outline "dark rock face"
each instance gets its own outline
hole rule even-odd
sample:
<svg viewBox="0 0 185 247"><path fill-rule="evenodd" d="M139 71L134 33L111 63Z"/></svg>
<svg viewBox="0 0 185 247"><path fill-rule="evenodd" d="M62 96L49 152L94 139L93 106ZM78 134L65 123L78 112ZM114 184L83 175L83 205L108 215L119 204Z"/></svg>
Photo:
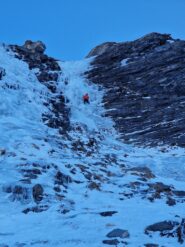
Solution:
<svg viewBox="0 0 185 247"><path fill-rule="evenodd" d="M177 40L172 39L168 34L152 33L132 42L117 43L113 42L105 43L95 48L89 53L88 57L92 56L96 56L92 63L92 69L86 73L87 78L94 83L102 85L106 91L104 98L104 105L107 110L106 116L112 117L115 122L115 126L121 134L121 138L126 142L131 143L135 143L139 145L148 145L153 146L163 144L172 145L185 146L185 137L183 134L185 131L184 123L185 117L184 109L185 95L185 41Z"/></svg>

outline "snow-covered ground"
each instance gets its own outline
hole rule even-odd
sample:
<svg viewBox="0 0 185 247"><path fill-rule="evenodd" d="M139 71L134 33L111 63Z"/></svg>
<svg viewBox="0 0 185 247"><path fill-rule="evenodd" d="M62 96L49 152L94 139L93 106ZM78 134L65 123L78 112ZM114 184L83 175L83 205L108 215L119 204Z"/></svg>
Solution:
<svg viewBox="0 0 185 247"><path fill-rule="evenodd" d="M157 233L152 239L144 233L145 226L164 220L177 220L176 214L185 218L184 203L179 203L170 208L163 198L152 203L138 195L124 200L120 199L122 193L128 190L123 186L138 179L133 175L123 173L124 165L131 167L147 166L158 176L150 180L154 183L158 181L175 186L178 190L183 190L185 185L184 179L185 173L185 154L183 149L175 149L164 152L156 149L144 149L124 144L119 141L119 136L114 129L114 124L112 120L104 117L104 110L102 102L103 89L87 81L82 75L89 67L90 60L71 62L60 62L62 71L58 85L57 94L63 93L71 110L70 117L72 128L67 139L63 138L56 129L51 129L42 123L42 114L50 110L44 104L52 95L46 87L39 83L33 71L29 70L27 64L15 58L12 53L8 53L2 45L0 51L0 66L6 69L6 75L0 82L0 150L6 150L6 154L0 156L0 246L31 246L88 247L86 246L99 247L104 246L102 240L107 239L106 234L115 228L128 229L131 238L125 239L129 246L138 247L148 243L154 243L168 247L181 246L175 238L161 238ZM23 185L29 190L29 197L25 200L13 200L10 195L3 191L8 186L21 185L22 176L20 172L20 165L28 165L34 163L39 164L40 168L51 163L57 165L63 173L72 177L73 181L80 181L79 183L73 182L68 185L67 191L62 191L65 196L61 201L57 200L52 188L55 170L51 169L47 173L43 173L30 184ZM33 185L38 183L42 185L47 196L42 203L48 206L48 210L40 213L31 212L27 214L22 213L23 209L35 206L32 196L31 189ZM100 189L89 189L90 183L79 168L82 164L92 177L92 182L97 181ZM73 149L72 143L81 140L86 146L86 152ZM82 95L87 92L90 96L90 105L84 105L82 101ZM99 213L105 211L118 211L111 217L102 217ZM61 206L70 211L65 215L58 212ZM94 139L97 144L93 147L87 145L90 139ZM110 171L112 175L108 176L107 171ZM71 173L72 168L76 171ZM96 174L99 178L95 179ZM54 148L55 152L51 152Z"/></svg>

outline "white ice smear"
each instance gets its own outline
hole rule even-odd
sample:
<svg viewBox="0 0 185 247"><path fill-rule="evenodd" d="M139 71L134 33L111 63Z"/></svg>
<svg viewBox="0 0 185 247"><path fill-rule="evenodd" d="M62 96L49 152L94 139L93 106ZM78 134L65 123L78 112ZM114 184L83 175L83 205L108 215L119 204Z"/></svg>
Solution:
<svg viewBox="0 0 185 247"><path fill-rule="evenodd" d="M121 62L121 66L126 66L128 64L128 60L129 60L127 57L125 60L124 58Z"/></svg>
<svg viewBox="0 0 185 247"><path fill-rule="evenodd" d="M62 72L62 82L60 86L62 91L64 91L65 96L68 101L69 99L69 106L71 110L71 123L78 123L87 126L89 130L100 130L103 128L112 128L112 121L109 119L103 119L106 121L102 121L101 115L104 111L102 106L102 102L103 92L96 85L90 84L81 76L84 72L88 70L90 59L85 60L73 62L65 62L61 63ZM82 98L85 93L88 93L90 96L90 105L84 104Z"/></svg>

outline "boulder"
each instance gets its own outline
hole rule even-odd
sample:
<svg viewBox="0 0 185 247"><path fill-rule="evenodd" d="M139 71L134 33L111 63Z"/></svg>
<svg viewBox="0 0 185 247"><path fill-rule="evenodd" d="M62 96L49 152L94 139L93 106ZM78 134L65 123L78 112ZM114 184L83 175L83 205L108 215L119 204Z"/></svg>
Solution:
<svg viewBox="0 0 185 247"><path fill-rule="evenodd" d="M34 42L30 40L27 40L23 46L23 47L29 51L29 52L34 53L44 53L45 49L46 51L46 47L45 45L42 41L38 41Z"/></svg>
<svg viewBox="0 0 185 247"><path fill-rule="evenodd" d="M155 232L159 231L160 232L173 230L174 226L177 225L177 222L171 221L161 221L163 222L159 222L149 226L145 229L145 233L148 234L150 232Z"/></svg>
<svg viewBox="0 0 185 247"><path fill-rule="evenodd" d="M40 202L40 200L41 202L43 198L43 194L44 190L43 187L39 184L37 184L33 186L32 191L33 198L36 203Z"/></svg>
<svg viewBox="0 0 185 247"><path fill-rule="evenodd" d="M158 193L160 194L161 193L168 193L172 191L173 187L169 185L166 185L161 182L157 182L153 184L149 184L149 187L153 189Z"/></svg>
<svg viewBox="0 0 185 247"><path fill-rule="evenodd" d="M106 235L108 238L119 238L117 237L122 238L128 238L130 235L128 231L126 230L119 229L115 229L113 230Z"/></svg>
<svg viewBox="0 0 185 247"><path fill-rule="evenodd" d="M111 239L113 240L105 240L101 241L104 242L102 243L108 245L112 245L116 246L121 242L116 239Z"/></svg>
<svg viewBox="0 0 185 247"><path fill-rule="evenodd" d="M106 212L101 212L100 215L104 217L111 216L114 214L119 213L116 211L104 211Z"/></svg>

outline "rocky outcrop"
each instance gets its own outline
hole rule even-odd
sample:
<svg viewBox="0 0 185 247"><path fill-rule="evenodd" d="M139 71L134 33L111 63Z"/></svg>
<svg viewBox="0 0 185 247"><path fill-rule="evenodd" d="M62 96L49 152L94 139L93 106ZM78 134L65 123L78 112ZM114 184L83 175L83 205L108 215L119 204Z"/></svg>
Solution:
<svg viewBox="0 0 185 247"><path fill-rule="evenodd" d="M117 43L113 42L105 43L95 48L89 53L88 57L95 56L93 61L91 70L86 73L87 78L94 83L102 85L105 89L104 101L104 105L107 111L105 115L114 119L116 128L121 134L121 138L126 142L131 143L135 143L139 145L149 145L154 146L162 144L172 145L177 145L183 147L185 146L185 138L184 134L185 130L184 124L185 116L184 111L185 89L185 41L172 39L168 34L152 33L132 42L127 42Z"/></svg>
<svg viewBox="0 0 185 247"><path fill-rule="evenodd" d="M46 49L46 48L45 44L41 41L33 42L31 40L27 40L23 46L26 50L30 51L30 53L38 53L43 54Z"/></svg>
<svg viewBox="0 0 185 247"><path fill-rule="evenodd" d="M44 54L46 47L44 43L40 41L34 42L29 40L28 39L23 46L14 45L10 45L10 48L16 53L16 57L28 63L30 69L35 69L36 67L40 71L36 74L39 81L46 84L47 87L47 82L51 82L52 81L56 82L58 79L58 72L61 71L60 67L58 64L56 59L49 57L45 54Z"/></svg>
<svg viewBox="0 0 185 247"><path fill-rule="evenodd" d="M101 241L104 243L102 244L117 246L120 242L125 245L129 244L128 243L124 241L121 241L121 239L129 238L130 236L129 232L127 230L119 229L115 229L113 230L106 235L106 237L111 238L109 239Z"/></svg>
<svg viewBox="0 0 185 247"><path fill-rule="evenodd" d="M70 130L70 122L69 118L70 110L65 103L65 99L63 95L54 95L49 101L47 105L51 107L51 112L46 112L48 113L43 114L43 120L49 127L54 128L58 128L61 135L66 133L66 131Z"/></svg>
<svg viewBox="0 0 185 247"><path fill-rule="evenodd" d="M29 194L29 189L21 185L16 185L12 186L7 186L3 188L3 191L9 194L10 196L9 195L10 200L15 201L20 201L24 203L29 202L30 199Z"/></svg>
<svg viewBox="0 0 185 247"><path fill-rule="evenodd" d="M129 236L129 232L126 230L119 229L115 229L113 230L107 234L107 237L110 238L117 238L115 237L124 238L128 238Z"/></svg>
<svg viewBox="0 0 185 247"><path fill-rule="evenodd" d="M172 230L177 223L176 222L168 221L164 221L162 222L156 223L147 227L145 230L145 233L148 234L149 232L153 232L160 231L158 232L168 231Z"/></svg>
<svg viewBox="0 0 185 247"><path fill-rule="evenodd" d="M58 171L55 176L55 184L61 185L65 187L67 187L68 184L72 182L72 180L70 176L66 175L59 171Z"/></svg>
<svg viewBox="0 0 185 247"><path fill-rule="evenodd" d="M14 51L17 58L22 60L28 63L30 69L37 69L35 73L39 81L47 87L54 95L50 98L48 103L45 104L49 107L50 105L50 111L43 115L43 120L49 127L54 128L58 128L61 134L63 134L70 129L69 115L70 111L68 107L66 106L64 96L61 94L56 96L57 83L61 72L61 69L56 59L50 57L45 54L46 47L44 43L40 41L34 42L28 39L23 46L14 45L10 45L10 48ZM0 71L0 79L1 77L1 69Z"/></svg>

